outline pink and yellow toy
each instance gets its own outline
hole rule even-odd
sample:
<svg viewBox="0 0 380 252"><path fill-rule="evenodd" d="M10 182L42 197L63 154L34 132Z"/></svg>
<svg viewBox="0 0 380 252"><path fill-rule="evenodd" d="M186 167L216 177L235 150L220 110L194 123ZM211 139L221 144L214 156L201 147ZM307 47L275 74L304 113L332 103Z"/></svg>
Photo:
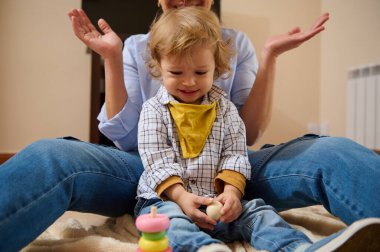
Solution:
<svg viewBox="0 0 380 252"><path fill-rule="evenodd" d="M141 231L142 235L139 240L137 252L172 252L172 250L169 246L169 242L166 236L166 231L169 227L170 222L168 216L161 214L157 214L157 208L152 206L150 214L146 214L139 216L136 220L136 225L137 229Z"/></svg>

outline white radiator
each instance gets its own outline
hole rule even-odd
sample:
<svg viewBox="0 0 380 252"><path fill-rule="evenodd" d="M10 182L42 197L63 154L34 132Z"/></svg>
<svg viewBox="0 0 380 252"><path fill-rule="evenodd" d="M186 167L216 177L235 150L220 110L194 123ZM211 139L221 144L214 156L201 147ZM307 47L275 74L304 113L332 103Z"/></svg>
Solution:
<svg viewBox="0 0 380 252"><path fill-rule="evenodd" d="M347 88L347 137L348 137L365 146L371 149L375 149L380 150L380 64L377 64L353 69L349 70Z"/></svg>

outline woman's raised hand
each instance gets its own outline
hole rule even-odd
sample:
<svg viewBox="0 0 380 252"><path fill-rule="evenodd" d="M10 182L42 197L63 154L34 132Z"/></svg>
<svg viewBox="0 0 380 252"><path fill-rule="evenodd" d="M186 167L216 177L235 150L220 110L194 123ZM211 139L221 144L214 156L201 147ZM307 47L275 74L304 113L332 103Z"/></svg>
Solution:
<svg viewBox="0 0 380 252"><path fill-rule="evenodd" d="M111 28L107 22L103 19L99 19L98 25L102 33L99 32L92 23L84 11L80 9L73 9L67 14L70 18L72 25L73 30L76 36L82 41L91 49L100 55L104 58L112 57L116 55L121 54L123 45L121 40L115 32Z"/></svg>
<svg viewBox="0 0 380 252"><path fill-rule="evenodd" d="M285 52L295 48L299 46L306 41L312 38L317 34L324 30L324 24L328 21L329 17L329 13L323 13L317 20L314 25L310 30L303 32L301 30L298 26L294 28L285 34L279 35L269 38L266 42L264 51L268 56L272 56L276 57Z"/></svg>

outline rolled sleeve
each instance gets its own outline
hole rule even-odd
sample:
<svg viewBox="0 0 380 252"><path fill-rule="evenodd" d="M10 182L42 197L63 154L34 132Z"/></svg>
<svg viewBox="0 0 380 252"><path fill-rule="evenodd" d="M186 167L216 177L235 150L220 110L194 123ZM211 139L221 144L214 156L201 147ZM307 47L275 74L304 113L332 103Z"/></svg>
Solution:
<svg viewBox="0 0 380 252"><path fill-rule="evenodd" d="M129 98L127 102L121 111L109 120L107 119L106 108L104 104L98 117L99 123L99 130L108 138L115 143L116 146L121 149L126 151L135 150L137 149L137 123L139 119L139 111L138 107L134 105L132 101Z"/></svg>
<svg viewBox="0 0 380 252"><path fill-rule="evenodd" d="M218 193L222 193L224 191L224 187L225 183L231 184L235 187L244 195L245 188L246 184L246 180L245 176L237 172L229 170L224 170L219 173L215 179L215 188Z"/></svg>

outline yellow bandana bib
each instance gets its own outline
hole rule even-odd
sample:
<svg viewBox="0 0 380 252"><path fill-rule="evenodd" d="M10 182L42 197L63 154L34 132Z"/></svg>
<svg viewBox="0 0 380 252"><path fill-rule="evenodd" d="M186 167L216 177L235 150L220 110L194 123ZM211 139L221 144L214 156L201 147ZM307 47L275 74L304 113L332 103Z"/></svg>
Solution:
<svg viewBox="0 0 380 252"><path fill-rule="evenodd" d="M198 156L202 150L204 146L212 128L214 121L216 117L216 101L208 105L198 105L182 103L176 103L170 102L168 105L171 115L175 123L179 137L183 158L193 158Z"/></svg>

